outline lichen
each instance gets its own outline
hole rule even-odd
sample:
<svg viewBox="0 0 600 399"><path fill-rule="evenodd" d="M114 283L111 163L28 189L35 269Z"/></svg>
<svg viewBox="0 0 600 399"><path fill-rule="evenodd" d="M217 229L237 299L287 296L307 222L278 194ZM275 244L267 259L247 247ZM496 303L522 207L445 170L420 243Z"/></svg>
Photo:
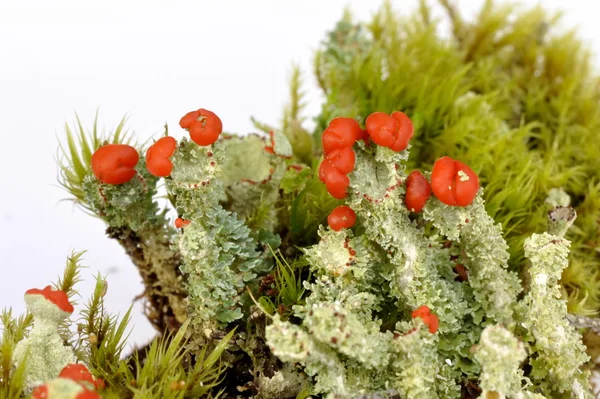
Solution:
<svg viewBox="0 0 600 399"><path fill-rule="evenodd" d="M14 349L13 360L16 365L26 361L26 387L25 392L30 393L34 387L57 377L62 369L67 365L75 361L75 356L73 350L70 346L65 346L58 330L59 325L71 314L61 309L54 303L39 294L25 294L25 300L27 309L34 317L33 327L27 337L18 342Z"/></svg>
<svg viewBox="0 0 600 399"><path fill-rule="evenodd" d="M500 325L489 325L483 331L474 356L476 360L480 363L482 370L480 377L480 386L483 390L482 395L484 397L490 393L490 396L494 393L503 397L512 397L521 391L523 383L523 372L520 368L521 362L525 360L527 354L523 343L508 330Z"/></svg>
<svg viewBox="0 0 600 399"><path fill-rule="evenodd" d="M558 282L562 271L568 264L569 241L559 236L544 233L534 235L525 242L525 255L532 262L529 271L532 283L529 292L523 300L523 313L520 326L528 331L526 336L537 356L529 362L532 366L531 379L539 383L545 394L554 397L591 397L584 387L588 386L589 374L579 369L589 358L585 353L585 347L581 341L581 336L566 318L567 311L566 302L562 299Z"/></svg>
<svg viewBox="0 0 600 399"><path fill-rule="evenodd" d="M181 269L188 277L189 307L194 323L210 323L214 321L225 323L241 318L240 297L244 292L244 283L256 277L256 271L264 268L259 252L256 250L257 242L251 235L250 229L233 213L226 210L219 204L219 199L223 197L224 188L218 177L220 173L223 148L218 144L213 147L202 148L191 142L184 142L173 159L174 169L171 179L166 187L177 199L175 204L180 215L191 223L184 228L177 245L182 257Z"/></svg>
<svg viewBox="0 0 600 399"><path fill-rule="evenodd" d="M104 184L88 163L103 142L94 131L88 141L81 128L81 152L78 156L71 132L64 153L71 160L62 166L63 183L77 202L107 223L109 236L120 241L141 271L149 304L148 316L161 333L177 335L159 340L124 363L119 360L125 327L103 313L100 278L80 330L81 338L73 339L62 325L61 333L77 344L76 355L107 378L107 391L120 397L132 394L151 397L245 396L275 399L316 395L327 398L458 398L462 397L555 398L591 398L586 367L589 358L577 328L598 329L598 321L588 318L599 310L598 257L599 167L595 136L600 124L597 87L587 55L573 35L552 33L554 20L539 7L517 13L487 1L476 21L464 20L448 0L441 2L449 17L452 36L442 34L425 1L410 20L400 19L387 3L369 23L354 23L347 12L322 44L315 61L315 72L326 97L312 138L305 127L299 68L292 72L290 99L278 128L253 120L264 135L237 136L223 132L219 116L204 109L186 114L180 123L195 141L183 138L168 158L173 167L164 179L168 198L176 211L175 229L155 200L160 179L150 174L141 158L130 181ZM421 189L414 188L407 174L419 168ZM125 144L120 127L107 143ZM412 121L395 119L397 109Z"/></svg>

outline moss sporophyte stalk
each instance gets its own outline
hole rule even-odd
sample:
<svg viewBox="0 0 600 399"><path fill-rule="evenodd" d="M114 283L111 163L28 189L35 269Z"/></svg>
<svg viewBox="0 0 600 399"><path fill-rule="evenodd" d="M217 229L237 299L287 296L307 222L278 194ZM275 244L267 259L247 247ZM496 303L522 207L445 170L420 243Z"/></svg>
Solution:
<svg viewBox="0 0 600 399"><path fill-rule="evenodd" d="M465 21L448 1L440 2L448 12L452 36L442 35L425 2L407 23L385 5L370 24L356 24L346 14L322 44L315 60L315 73L326 98L313 135L304 128L300 71L293 70L289 103L279 128L253 120L260 133L239 136L229 133L217 113L202 108L184 114L175 129L165 126L165 134L145 147L136 143L121 122L111 135L98 131L97 120L89 134L78 120L61 149L60 182L79 206L105 223L107 235L119 242L141 274L145 315L160 334L146 347L126 353L130 311L121 317L111 315L104 305L109 283L100 275L89 300L77 304L75 287L80 280L83 253L72 254L58 283L26 292L27 314L15 318L8 309L2 313L3 332L0 344L0 397L45 399L242 397L267 399L304 398L591 398L590 376L599 355L598 319L588 317L599 310L600 286L596 277L600 204L597 148L583 143L594 142L600 123L599 93L586 53L574 36L553 32L554 20L539 7L517 14L487 1L476 21ZM158 189L165 185L169 207L159 206Z"/></svg>

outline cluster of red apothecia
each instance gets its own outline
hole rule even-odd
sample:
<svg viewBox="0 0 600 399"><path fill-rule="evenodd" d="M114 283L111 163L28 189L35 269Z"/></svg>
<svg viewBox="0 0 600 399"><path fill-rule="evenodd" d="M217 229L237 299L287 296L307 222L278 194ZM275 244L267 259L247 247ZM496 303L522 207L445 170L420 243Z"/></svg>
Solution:
<svg viewBox="0 0 600 399"><path fill-rule="evenodd" d="M107 184L118 185L129 182L136 174L135 167L139 160L139 154L135 148L126 144L108 144L96 150L92 156L91 162L92 170L97 179ZM187 113L179 122L181 127L188 130L191 140L201 146L207 146L216 142L222 131L222 123L219 117L213 112L203 109ZM175 152L178 143L173 137L166 136L155 142L148 150L146 154L146 165L148 172L157 177L165 177L170 175L173 167L170 158Z"/></svg>
<svg viewBox="0 0 600 399"><path fill-rule="evenodd" d="M350 183L348 176L354 169L356 159L352 147L355 142L362 139L368 146L370 141L398 152L405 150L414 134L413 124L406 114L397 111L389 115L382 112L374 112L365 121L366 130L362 130L356 120L342 117L333 119L322 135L322 140L325 157L319 168L319 178L326 186L329 193L337 199L345 198L347 189ZM477 194L479 187L478 177L469 166L446 156L435 161L431 176L431 185L419 171L413 172L407 177L405 203L410 212L421 212L432 192L442 203L453 206L468 206ZM328 218L329 226L336 231L353 226L356 216L353 210L346 206L339 206L332 211Z"/></svg>
<svg viewBox="0 0 600 399"><path fill-rule="evenodd" d="M322 136L322 140L325 158L319 169L319 178L326 186L329 193L337 199L345 198L347 189L350 183L348 176L354 169L356 158L352 148L356 141L363 140L368 146L371 141L378 145L387 147L395 151L402 151L406 149L414 133L413 124L406 114L397 111L389 115L382 112L372 113L365 121L364 131L355 119L340 117L332 120ZM405 203L408 209L414 212L421 212L432 192L443 203L453 206L468 206L475 197L479 188L478 178L471 168L446 156L437 160L432 168L431 185L419 171L411 172L406 182ZM107 184L117 185L129 182L136 174L135 167L140 159L135 147L124 144L108 144L98 149L92 156L91 164L94 175L101 181ZM216 113L203 109L187 113L180 121L180 126L188 130L191 140L202 146L212 145L218 138L222 131L222 123ZM150 147L145 155L148 172L157 177L165 177L170 175L173 167L170 158L175 152L177 144L174 138L167 136L161 138ZM346 206L339 206L328 216L328 223L335 231L352 227L356 219L354 211ZM180 228L190 223L179 218L175 226ZM268 145L265 150L273 150Z"/></svg>
<svg viewBox="0 0 600 399"><path fill-rule="evenodd" d="M443 203L450 206L466 206L470 205L476 196L479 189L479 182L478 177L474 171L468 166L447 156L439 158L434 164L431 175L431 186L423 175L418 171L414 171L408 176L406 188L405 203L408 209L414 212L420 212L424 207L432 192Z"/></svg>

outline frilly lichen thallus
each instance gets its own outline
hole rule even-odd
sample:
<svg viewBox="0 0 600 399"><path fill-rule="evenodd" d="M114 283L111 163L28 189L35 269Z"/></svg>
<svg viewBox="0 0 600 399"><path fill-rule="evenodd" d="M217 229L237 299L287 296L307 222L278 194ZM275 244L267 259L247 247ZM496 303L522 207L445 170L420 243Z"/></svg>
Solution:
<svg viewBox="0 0 600 399"><path fill-rule="evenodd" d="M358 235L349 230L320 229L318 243L304 250L315 280L304 285L310 292L304 305L295 307L295 314L303 320L300 325L282 320L277 314L267 330L267 340L273 352L283 361L302 364L309 375L314 376L316 392L335 397L348 397L393 389L401 398L460 398L463 378L475 381L486 394L518 398L589 397L589 386L581 365L588 359L580 336L566 319L566 303L560 296L558 280L567 263L568 245L566 239L546 233L533 235L526 243L525 251L532 264L530 271L534 284L521 301L517 298L522 289L517 274L507 269L509 256L501 227L486 213L481 188L473 203L465 207L448 207L432 197L421 214L411 214L404 205L404 172L408 151L397 153L382 147L368 147L359 142L356 150L356 166L350 177L350 190L346 202L356 213L362 229ZM431 334L421 319L408 317L411 311L425 304L439 317L439 331ZM467 282L458 279L452 268L459 263L466 268ZM552 220L570 212L550 213L550 230L557 222ZM572 222L572 217L566 222L559 221L561 234ZM391 311L399 322L391 326L387 323ZM534 367L532 373L524 373L526 361Z"/></svg>
<svg viewBox="0 0 600 399"><path fill-rule="evenodd" d="M72 347L64 345L63 340L58 331L59 326L74 310L66 298L66 294L59 291L54 291L47 287L43 290L29 290L25 295L26 308L34 317L33 327L27 337L17 343L14 352L14 361L17 366L22 361L26 361L26 385L25 392L29 393L34 387L57 377L63 368L76 360ZM63 293L62 308L45 296L54 295Z"/></svg>
<svg viewBox="0 0 600 399"><path fill-rule="evenodd" d="M588 358L578 332L570 325L558 281L567 265L569 242L563 237L577 216L563 193L556 189L549 193L548 232L531 236L525 243L525 254L529 261L527 285L509 267L509 248L500 225L488 214L476 173L462 162L444 156L440 168L420 174L420 184L428 190L418 192L408 181L406 167L411 146L393 149L376 143L386 138L382 131L363 129L353 118L339 118L324 135L326 164L294 165L292 148L284 136L274 131L269 140L255 135L240 137L226 135L204 146L183 138L170 158L173 168L164 184L178 214L171 247L180 257L181 282L187 291L188 349L200 354L227 330L240 329L226 361L251 361L254 373L245 385L254 387L257 397L281 399L306 390L329 398L376 397L384 392L404 398L460 398L465 390L491 397L538 398L587 398L590 394L587 374L581 368ZM94 208L115 226L124 225L139 233L151 228L141 215L156 207L149 192L155 190L157 180L138 170L137 178L121 187L105 187L86 179ZM412 137L412 123L399 124L406 139ZM252 304L255 294L262 295L255 302L270 318L261 315ZM420 200L419 211L406 205L410 198ZM164 212L155 225L165 223ZM289 395L277 388L289 386ZM379 113L380 120L394 117Z"/></svg>
<svg viewBox="0 0 600 399"><path fill-rule="evenodd" d="M226 210L220 205L219 200L225 195L223 185L219 178L223 158L222 141L210 147L201 147L191 142L184 141L173 159L174 169L166 189L177 198L175 205L180 215L191 223L183 229L177 244L183 259L182 271L188 275L188 284L190 313L195 323L207 323L207 328L213 328L213 322L226 323L243 317L239 306L240 296L244 291L244 282L254 278L262 262L256 249L257 244L247 226L232 213Z"/></svg>

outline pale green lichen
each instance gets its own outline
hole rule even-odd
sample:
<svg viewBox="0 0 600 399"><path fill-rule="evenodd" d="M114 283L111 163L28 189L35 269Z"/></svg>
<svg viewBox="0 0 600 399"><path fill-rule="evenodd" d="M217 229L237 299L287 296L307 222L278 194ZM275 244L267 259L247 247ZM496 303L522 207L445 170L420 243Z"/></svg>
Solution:
<svg viewBox="0 0 600 399"><path fill-rule="evenodd" d="M477 172L485 187L484 197L486 210L504 229L504 237L509 245L511 270L521 270L528 264L523 255L523 242L532 232L545 230L544 202L550 190L559 186L572 197L573 202L552 205L572 205L580 215L569 238L573 242L569 266L561 283L568 293L570 311L585 315L597 314L600 307L600 284L596 274L600 261L600 226L597 222L600 214L600 156L596 142L600 124L598 75L589 43L581 38L576 29L564 29L563 13L551 11L542 5L522 6L518 2L482 1L479 9L469 15L462 13L457 1L444 0L437 2L423 1L415 12L409 13L388 1L367 20L361 23L346 13L325 37L315 60L315 74L325 96L315 129L316 144L330 120L337 116L347 116L363 121L373 112L400 110L409 114L415 126L409 169L428 169L439 157L447 155L468 165ZM439 13L439 2L448 13Z"/></svg>
<svg viewBox="0 0 600 399"><path fill-rule="evenodd" d="M593 143L600 125L597 78L592 72L589 55L575 35L554 30L556 18L537 7L515 14L510 7L486 1L476 21L463 19L450 1L442 0L453 35L444 35L425 0L410 19L399 19L388 2L368 24L355 24L347 13L328 35L315 59L315 73L326 98L312 139L303 125L299 69L293 69L290 98L279 130L257 122L256 126L272 137L222 135L213 146L202 148L184 139L173 156L173 174L165 179L170 201L188 225L176 231L154 201L158 179L148 175L142 158L133 181L117 186L103 185L93 178L89 165L91 155L105 140L94 131L88 140L80 127L81 155L69 128L61 171L62 183L80 204L107 222L109 235L121 242L142 273L147 297L151 298L150 319L160 331L178 329L189 311L191 328L184 331L196 356L234 327L236 339L222 362L233 367L223 382L215 371L207 384L193 362L171 345L181 337L152 346L147 361L134 360L137 377L127 364L118 362L120 341L113 320L90 310L82 337L100 339L106 346L84 343L77 349L109 378L110 392L120 396L196 397L210 393L230 395L289 396L305 381L299 397L314 393L323 397L395 398L476 396L480 387L488 398L589 398L584 349L577 331L572 326L597 328L597 321L567 315L566 299L573 313L593 315L600 305L598 275L599 155ZM353 146L358 158L346 200L333 199L318 178L322 132L334 116L354 118L363 126L369 113L405 111L416 129L409 150L398 153L361 142ZM468 208L448 207L432 197L421 214L404 207L406 170L420 168L428 179L432 163L445 154L470 166L478 175L483 188ZM357 212L356 226L337 233L326 227L328 213L344 202ZM410 313L425 304L439 317L439 329L432 333L419 316L413 320ZM272 325L252 307L251 296L273 319ZM108 142L123 142L121 123ZM197 387L179 390L181 380ZM459 182L469 178L459 170ZM571 255L565 238L573 241ZM577 221L570 205L582 216Z"/></svg>
<svg viewBox="0 0 600 399"><path fill-rule="evenodd" d="M405 176L403 164L408 156L407 150L397 154L387 148L379 147L362 150L362 146L357 152L357 159L355 169L351 176L351 195L348 202L357 214L365 228L367 237L382 248L389 264L389 280L390 294L400 299L402 304L410 309L414 309L426 303L440 318L440 331L458 331L468 308L461 284L443 278L438 268L444 263L451 269L450 259L442 260L448 254L435 239L431 241L425 236L423 231L410 220L402 199L404 189L401 184Z"/></svg>
<svg viewBox="0 0 600 399"><path fill-rule="evenodd" d="M280 399L294 398L300 393L307 383L306 375L289 364L285 367L275 373L272 377L268 377L261 375L258 379L259 391L260 393L258 398L282 398Z"/></svg>
<svg viewBox="0 0 600 399"><path fill-rule="evenodd" d="M487 397L488 392L491 394L495 393L503 397L512 397L517 393L521 391L523 380L523 372L520 368L521 363L525 360L527 354L524 346L511 332L501 325L489 325L483 331L475 352L474 358L480 363L482 370L480 377L480 387L483 391L482 396Z"/></svg>
<svg viewBox="0 0 600 399"><path fill-rule="evenodd" d="M291 147L284 135L275 133L272 140L275 144L274 154L267 153L264 149L269 140L253 134L240 137L233 136L222 142L224 156L222 161L220 177L225 188L226 198L223 202L226 209L237 214L239 218L243 219L248 227L255 231L266 231L270 232L278 229L280 224L278 213L277 203L280 199L279 186L286 169L285 159L292 154Z"/></svg>
<svg viewBox="0 0 600 399"><path fill-rule="evenodd" d="M345 367L333 349L311 337L308 333L299 326L286 322L282 322L279 316L275 316L272 323L267 328L267 333L271 349L277 357L286 362L302 362L306 373L311 376L317 375L315 389L319 392L333 392L348 396L350 392L347 387Z"/></svg>
<svg viewBox="0 0 600 399"><path fill-rule="evenodd" d="M559 236L544 233L532 235L525 243L525 255L530 261L531 287L522 304L522 317L519 325L527 331L527 339L537 356L529 361L532 367L531 379L539 385L545 394L554 397L591 397L588 391L588 373L581 370L580 366L589 360L579 334L569 323L566 317L567 312L566 301L562 299L558 282L562 272L568 265L569 241Z"/></svg>
<svg viewBox="0 0 600 399"><path fill-rule="evenodd" d="M320 227L318 243L304 249L305 259L316 279L304 284L309 293L304 305L294 307L294 314L303 320L300 326L281 320L277 315L272 326L267 327L267 340L275 354L284 361L299 362L315 380L315 392L341 398L349 393L366 394L392 388L405 398L460 398L460 378L479 378L486 394L508 397L537 397L536 389L545 390L545 376L535 380L535 366L530 382L521 368L526 356L525 347L514 334L532 328L523 324L523 319L533 319L520 313L525 307L532 311L530 302L517 300L522 288L516 273L508 270L509 256L501 227L485 212L482 190L468 207L450 207L430 197L422 215L412 217L404 205L404 165L408 152L394 153L382 147L368 148L361 144L356 147L356 167L350 175L351 183L347 202L356 213L361 229L336 231ZM588 387L578 369L586 358L579 336L573 336L570 349L580 360L568 366L574 374L569 378L572 392L586 394ZM439 319L439 330L433 335L419 318L389 326L388 319L402 320L407 313L426 304ZM458 263L466 266L468 280L456 281L452 267ZM530 364L539 362L545 357L535 344L531 348ZM570 355L561 351L550 356L556 361ZM561 313L565 323L566 307ZM555 253L550 259L561 260ZM551 283L557 288L557 277Z"/></svg>
<svg viewBox="0 0 600 399"><path fill-rule="evenodd" d="M567 231L573 224L577 216L573 208L569 207L558 206L548 212L548 233L555 235L559 237L564 237Z"/></svg>
<svg viewBox="0 0 600 399"><path fill-rule="evenodd" d="M435 334L431 334L421 322L417 322L420 326L419 328L396 337L392 342L391 350L393 354L391 367L392 371L391 385L400 392L401 398L414 398L418 399L435 398L460 398L460 388L451 374L449 366L437 352L439 337Z"/></svg>
<svg viewBox="0 0 600 399"><path fill-rule="evenodd" d="M502 228L487 213L484 207L484 202L480 193L468 207L450 207L434 199L428 202L424 210L424 217L432 222L444 236L455 243L460 250L465 252L466 256L460 258L460 263L464 264L468 270L469 284L472 289L476 304L473 310L477 312L481 306L488 323L498 323L510 324L513 320L513 309L517 295L521 290L520 282L516 274L507 270L509 256L506 244L502 237Z"/></svg>
<svg viewBox="0 0 600 399"><path fill-rule="evenodd" d="M33 327L26 338L18 342L14 350L13 359L17 365L25 359L27 363L26 368L26 379L27 387L26 392L30 392L34 387L57 377L62 369L76 360L72 348L64 345L62 338L58 332L58 326L71 314L62 310L40 294L25 294L25 300L28 311L34 316Z"/></svg>
<svg viewBox="0 0 600 399"><path fill-rule="evenodd" d="M389 335L380 333L379 323L365 323L337 303L327 304L313 305L304 321L303 325L316 340L326 344L337 352L349 359L354 359L364 367L374 369L389 362ZM369 340L364 339L368 336Z"/></svg>
<svg viewBox="0 0 600 399"><path fill-rule="evenodd" d="M242 317L242 311L240 305L245 283L255 277L257 272L266 268L257 249L257 241L252 236L250 229L233 213L224 209L218 201L224 196L223 183L217 178L221 172L221 165L224 154L224 147L220 142L213 146L201 147L189 141L184 141L173 158L174 169L167 187L170 194L176 196L176 206L180 215L191 223L183 229L177 245L183 260L181 269L188 277L187 288L189 293L188 302L195 323L210 325L209 332L214 322L227 323Z"/></svg>

